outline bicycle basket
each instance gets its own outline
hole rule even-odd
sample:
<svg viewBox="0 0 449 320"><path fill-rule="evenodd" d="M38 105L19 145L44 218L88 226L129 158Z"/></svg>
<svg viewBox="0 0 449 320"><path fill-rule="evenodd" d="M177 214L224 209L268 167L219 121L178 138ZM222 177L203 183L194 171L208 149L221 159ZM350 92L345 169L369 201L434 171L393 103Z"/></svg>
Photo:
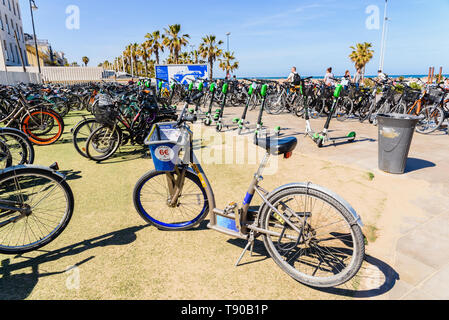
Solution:
<svg viewBox="0 0 449 320"><path fill-rule="evenodd" d="M421 94L421 91L420 91L409 89L410 90L406 90L404 94L404 98L403 99L407 102L411 103L416 101L420 98Z"/></svg>
<svg viewBox="0 0 449 320"><path fill-rule="evenodd" d="M183 135L181 130L176 127L177 123L175 122L171 122L169 123L157 123L153 126L151 131L145 141L145 145L148 145L150 150L155 168L156 171L167 172L173 172L176 166L182 163L188 163L190 155L190 138L184 134ZM184 154L184 158L180 160L180 155L183 150Z"/></svg>
<svg viewBox="0 0 449 320"><path fill-rule="evenodd" d="M433 88L431 88L428 93L428 99L431 103L438 104L441 102L445 94L443 91Z"/></svg>
<svg viewBox="0 0 449 320"><path fill-rule="evenodd" d="M108 105L106 106L102 105L98 105L94 110L94 112L95 120L99 123L103 125L113 126L116 122L117 117L119 113L118 109L112 105Z"/></svg>

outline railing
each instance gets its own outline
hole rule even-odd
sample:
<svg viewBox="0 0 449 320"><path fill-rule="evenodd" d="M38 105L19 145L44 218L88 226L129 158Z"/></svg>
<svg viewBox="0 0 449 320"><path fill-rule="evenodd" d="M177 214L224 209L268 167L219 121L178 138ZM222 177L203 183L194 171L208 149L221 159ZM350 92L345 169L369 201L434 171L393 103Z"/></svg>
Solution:
<svg viewBox="0 0 449 320"><path fill-rule="evenodd" d="M40 75L36 72L37 73L29 72L17 72L13 71L13 72L0 71L0 84L3 85L13 85L19 83L41 83L42 79Z"/></svg>
<svg viewBox="0 0 449 320"><path fill-rule="evenodd" d="M86 82L99 81L104 80L105 73L103 68L99 67L41 67L42 75L42 81L46 83L59 83L70 84ZM7 72L19 72L23 73L23 67L7 67ZM27 73L38 73L38 67L26 67Z"/></svg>

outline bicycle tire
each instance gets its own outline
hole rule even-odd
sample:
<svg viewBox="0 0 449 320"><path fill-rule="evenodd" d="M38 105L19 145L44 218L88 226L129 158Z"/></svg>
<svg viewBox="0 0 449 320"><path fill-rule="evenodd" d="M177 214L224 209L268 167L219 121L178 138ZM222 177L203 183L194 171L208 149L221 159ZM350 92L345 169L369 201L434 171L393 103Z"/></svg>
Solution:
<svg viewBox="0 0 449 320"><path fill-rule="evenodd" d="M192 229L201 223L205 219L209 212L209 204L206 192L197 175L190 171L186 171L186 181L190 181L192 186L197 187L202 194L189 195L198 199L201 195L204 200L204 204L198 206L199 213L194 213L192 218L187 221L175 221L177 222L160 221L161 218L157 218L152 214L148 213L143 204L142 197L142 191L146 185L147 188L151 180L168 173L164 172L150 171L141 178L137 183L134 189L133 194L134 205L138 213L145 221L161 230L168 231L180 231ZM156 181L155 190L163 196L161 200L162 202L166 201L164 205L161 204L161 210L156 209L153 204L151 207L152 211L162 213L167 211L181 207L182 202L178 203L176 208L171 208L167 203L167 198L165 194L160 193L161 185L159 181ZM158 200L156 200L157 204L162 203ZM191 187L187 186L189 191ZM172 214L174 210L171 211Z"/></svg>
<svg viewBox="0 0 449 320"><path fill-rule="evenodd" d="M86 143L89 137L92 133L94 131L100 126L103 126L93 118L84 120L77 124L72 133L72 140L76 151L84 158L88 158L86 151ZM85 133L81 131L87 129L89 130Z"/></svg>
<svg viewBox="0 0 449 320"><path fill-rule="evenodd" d="M13 161L10 166L14 166L28 164L33 164L35 157L35 153L33 145L29 139L24 133L19 130L11 128L0 128L0 140L5 143L8 148L11 149L12 145L7 143L8 137L12 139L17 142L16 148L20 147L19 156L20 154L20 161Z"/></svg>
<svg viewBox="0 0 449 320"><path fill-rule="evenodd" d="M6 183L12 179L19 181L22 176L33 181L36 177L42 179L46 178L55 183L55 187L50 189L50 193L54 192L56 186L60 186L65 198L66 204L64 212L58 224L47 234L42 231L42 225L39 231L34 230L35 233L45 233L45 236L29 244L19 246L17 245L11 246L11 241L6 245L3 244L2 231L3 228L15 228L20 225L22 221L31 221L31 218L34 218L33 222L37 224L39 219L37 217L37 207L40 206L45 199L44 198L33 208L34 212L29 216L15 223L6 226L0 229L0 253L5 254L22 254L42 248L55 240L66 228L72 217L74 210L74 199L72 191L70 187L62 176L45 169L29 166L31 167L19 167L1 175L0 180L1 199L5 200L5 194L8 194L2 190L12 189ZM50 221L56 216L44 218L46 229L50 226ZM25 197L30 205L34 197ZM23 193L25 189L24 187L19 187L20 193ZM8 230L9 234L13 230ZM42 188L42 192L46 188ZM31 224L27 227L31 228ZM43 215L46 215L44 210Z"/></svg>
<svg viewBox="0 0 449 320"><path fill-rule="evenodd" d="M65 127L63 119L58 113L52 110L41 108L31 111L22 118L20 126L22 130L29 138L32 143L43 146L51 145L57 142L62 136ZM53 129L53 127L56 122L58 128L56 133L49 136L49 138L44 138L40 137L44 134L47 135L49 131L44 129L40 134L30 131L34 128L33 126L33 121L35 122L34 126L36 126L38 120L33 120L39 117L40 116L42 122L44 118L53 120L51 125Z"/></svg>
<svg viewBox="0 0 449 320"><path fill-rule="evenodd" d="M418 122L416 128L416 132L423 134L430 134L434 132L439 129L442 125L445 119L444 113L443 109L439 106L427 106L422 109L419 115L424 117L424 119Z"/></svg>
<svg viewBox="0 0 449 320"><path fill-rule="evenodd" d="M111 128L107 126L101 126L94 131L89 137L86 143L86 153L88 158L95 161L100 162L105 161L112 157L116 152L120 146L123 136L121 129L116 126L109 140L109 145L105 146L103 150L99 142L101 138L101 134L106 131L106 135L110 133L107 132L111 130ZM97 156L93 154L94 149L103 155ZM111 140L114 144L112 145L110 144Z"/></svg>
<svg viewBox="0 0 449 320"><path fill-rule="evenodd" d="M348 205L337 199L333 195L314 186L310 185L292 187L280 191L270 197L269 201L275 208L281 206L287 208L286 204L282 200L297 195L302 196L306 199L300 204L305 204L302 211L293 210L297 215L301 214L305 217L310 216L310 223L302 223L301 234L310 236L309 245L314 247L314 252L309 252L308 247L298 253L309 254L312 259L314 254L318 257L316 270L310 274L302 272L289 263L296 254L288 261L284 260L283 254L288 258L295 246L287 243L281 243L282 238L275 244L271 236L263 235L263 242L269 254L280 268L290 276L301 283L312 287L327 288L342 285L354 277L359 271L365 257L365 245L362 230L355 220ZM336 239L316 239L321 232L316 231L326 227L327 220L323 220L313 212L314 208L321 208L321 212L326 204L329 209L334 209L338 219L345 223L348 234L338 232L328 233ZM319 276L319 271L323 272L328 270L318 270L321 266L321 262L330 259L327 263L336 258L333 252L342 256L346 252L352 253L351 258L346 267L339 271L333 266L329 265L331 275L325 277ZM287 233L286 228L287 224L280 222L272 216L272 211L268 206L264 206L261 213L259 222L263 229L269 230L270 224L274 225L279 224L285 228L280 237L286 237ZM340 251L333 247L325 248L329 251L322 251L319 242L334 241L331 245L335 246L339 244L343 245ZM307 267L314 264L310 260L302 263ZM306 208L310 197L310 206L313 202L317 207ZM312 222L322 222L315 230ZM323 203L323 207L317 203L318 199ZM332 255L331 259L322 255ZM335 222L328 225L335 226ZM299 245L299 236L296 244Z"/></svg>

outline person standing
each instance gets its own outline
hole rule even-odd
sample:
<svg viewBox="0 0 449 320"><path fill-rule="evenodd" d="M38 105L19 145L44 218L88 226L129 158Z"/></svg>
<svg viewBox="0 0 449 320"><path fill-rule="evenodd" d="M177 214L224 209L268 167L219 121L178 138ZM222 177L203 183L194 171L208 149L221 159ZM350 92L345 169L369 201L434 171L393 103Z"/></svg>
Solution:
<svg viewBox="0 0 449 320"><path fill-rule="evenodd" d="M327 72L324 78L324 82L326 86L334 86L334 76L332 72L332 68L331 67L327 69Z"/></svg>
<svg viewBox="0 0 449 320"><path fill-rule="evenodd" d="M358 90L359 86L360 87L362 80L362 74L361 69L357 69L356 73L354 77L353 82Z"/></svg>
<svg viewBox="0 0 449 320"><path fill-rule="evenodd" d="M351 75L349 70L346 70L345 74L341 82L341 85L343 85L344 89L347 90L349 86L349 83L353 81L352 80Z"/></svg>
<svg viewBox="0 0 449 320"><path fill-rule="evenodd" d="M286 81L293 85L299 85L300 77L298 73L297 72L297 68L293 66L290 74Z"/></svg>

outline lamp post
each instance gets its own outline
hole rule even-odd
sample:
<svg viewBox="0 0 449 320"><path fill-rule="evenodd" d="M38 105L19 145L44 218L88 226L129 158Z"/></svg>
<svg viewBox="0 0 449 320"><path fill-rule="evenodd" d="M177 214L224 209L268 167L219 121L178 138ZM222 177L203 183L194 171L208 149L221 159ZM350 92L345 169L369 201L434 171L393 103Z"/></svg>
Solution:
<svg viewBox="0 0 449 320"><path fill-rule="evenodd" d="M38 9L38 7L36 5L34 0L29 0L30 6L30 10L31 14L33 31L34 37L35 46L37 61L39 74L41 74L41 68L39 55L38 48L36 33L35 28L33 11Z"/></svg>
<svg viewBox="0 0 449 320"><path fill-rule="evenodd" d="M230 49L229 44L229 39L231 34L229 31L227 34L226 32L227 40L227 51L228 53ZM230 78L230 73L228 69L227 72L226 77L229 78Z"/></svg>
<svg viewBox="0 0 449 320"><path fill-rule="evenodd" d="M385 4L384 19L382 35L381 46L381 51L380 60L379 71L380 69L383 73L385 55L386 49L387 28L387 24L389 20L387 13L388 0L385 0Z"/></svg>
<svg viewBox="0 0 449 320"><path fill-rule="evenodd" d="M229 31L227 34L226 32L227 40L227 51L228 53L230 49L229 44L229 38L231 34Z"/></svg>

